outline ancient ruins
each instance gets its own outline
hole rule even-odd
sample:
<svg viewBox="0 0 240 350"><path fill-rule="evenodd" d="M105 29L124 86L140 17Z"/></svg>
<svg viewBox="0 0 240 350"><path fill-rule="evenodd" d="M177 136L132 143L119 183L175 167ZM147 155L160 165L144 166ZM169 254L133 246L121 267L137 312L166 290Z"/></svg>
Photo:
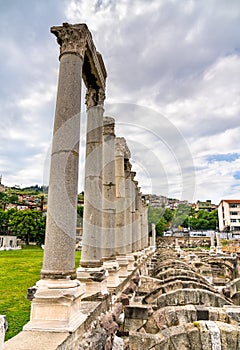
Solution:
<svg viewBox="0 0 240 350"><path fill-rule="evenodd" d="M223 253L219 235L216 246L214 236L209 243L210 250L190 249L189 241L178 239L156 240L156 229L154 224L148 225L148 200L142 193L131 165L131 154L125 138L115 135L115 119L104 115L105 90L107 73L101 56L94 46L91 34L85 24L72 25L65 23L61 26L52 27L51 32L55 35L60 46L60 62L58 88L52 146L46 234L41 278L29 292L32 296L30 320L19 334L5 343L4 350L37 350L132 349L225 350L240 349L240 292L239 259L237 254ZM81 85L82 78L86 87L87 124L82 255L79 267L75 270L76 216L79 152ZM0 348L6 327L4 317L0 317ZM192 242L192 247L199 245Z"/></svg>

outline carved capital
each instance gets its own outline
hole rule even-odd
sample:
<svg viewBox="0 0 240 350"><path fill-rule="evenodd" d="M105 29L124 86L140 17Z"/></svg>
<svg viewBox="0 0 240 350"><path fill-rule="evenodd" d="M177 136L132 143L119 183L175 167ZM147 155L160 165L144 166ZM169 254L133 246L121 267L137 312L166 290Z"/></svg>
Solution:
<svg viewBox="0 0 240 350"><path fill-rule="evenodd" d="M115 122L114 118L108 117L104 117L103 120L103 135L113 135L114 137L115 133L114 130L115 126Z"/></svg>
<svg viewBox="0 0 240 350"><path fill-rule="evenodd" d="M60 59L63 54L71 53L69 54L75 54L79 56L83 59L85 54L87 41L88 30L86 25L84 24L80 24L72 25L67 23L63 23L63 26L57 26L51 27L51 33L52 33L57 37L57 41L60 46Z"/></svg>
<svg viewBox="0 0 240 350"><path fill-rule="evenodd" d="M89 87L87 90L85 98L85 102L88 108L96 106L103 106L105 97L105 92L103 88L97 88Z"/></svg>
<svg viewBox="0 0 240 350"><path fill-rule="evenodd" d="M86 94L85 99L85 103L88 109L89 108L97 105L97 93L96 89L90 87L87 91Z"/></svg>
<svg viewBox="0 0 240 350"><path fill-rule="evenodd" d="M125 148L125 144L126 142L124 138L122 137L117 137L115 140L115 153L116 157L124 157Z"/></svg>
<svg viewBox="0 0 240 350"><path fill-rule="evenodd" d="M131 180L135 180L134 179L136 175L136 172L132 171L130 173L131 176Z"/></svg>
<svg viewBox="0 0 240 350"><path fill-rule="evenodd" d="M105 105L104 104L104 101L106 96L105 93L105 89L103 88L99 88L97 98L98 96L97 104L101 106Z"/></svg>

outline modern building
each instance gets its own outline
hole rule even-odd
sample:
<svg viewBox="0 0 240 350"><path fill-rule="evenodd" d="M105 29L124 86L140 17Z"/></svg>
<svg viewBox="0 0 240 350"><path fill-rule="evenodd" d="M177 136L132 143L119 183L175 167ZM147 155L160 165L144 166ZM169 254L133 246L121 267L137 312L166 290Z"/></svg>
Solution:
<svg viewBox="0 0 240 350"><path fill-rule="evenodd" d="M226 200L228 199L224 200L221 200L221 201L218 207L219 231L240 231L240 199L234 199Z"/></svg>
<svg viewBox="0 0 240 350"><path fill-rule="evenodd" d="M211 202L211 200L208 200L204 201L197 201L196 205L195 206L195 211L198 212L200 210L204 210L210 212L217 209L217 205L216 205Z"/></svg>

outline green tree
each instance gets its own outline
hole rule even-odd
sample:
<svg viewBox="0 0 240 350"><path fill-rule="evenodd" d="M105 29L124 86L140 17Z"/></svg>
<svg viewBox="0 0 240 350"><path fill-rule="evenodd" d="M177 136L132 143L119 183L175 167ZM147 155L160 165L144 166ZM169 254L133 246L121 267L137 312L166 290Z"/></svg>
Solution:
<svg viewBox="0 0 240 350"><path fill-rule="evenodd" d="M163 216L158 222L156 226L156 231L157 235L162 236L163 236L164 231L169 227L169 224L164 218Z"/></svg>
<svg viewBox="0 0 240 350"><path fill-rule="evenodd" d="M168 223L171 222L174 215L174 211L168 208L167 208L163 210L165 211L164 212L163 217Z"/></svg>
<svg viewBox="0 0 240 350"><path fill-rule="evenodd" d="M44 243L44 237L46 222L46 217L42 215L41 211L33 210L29 210L24 211L20 210L21 211L15 211L10 217L9 226L12 232L16 234L21 239L25 240L26 244L28 245L30 241L40 243Z"/></svg>

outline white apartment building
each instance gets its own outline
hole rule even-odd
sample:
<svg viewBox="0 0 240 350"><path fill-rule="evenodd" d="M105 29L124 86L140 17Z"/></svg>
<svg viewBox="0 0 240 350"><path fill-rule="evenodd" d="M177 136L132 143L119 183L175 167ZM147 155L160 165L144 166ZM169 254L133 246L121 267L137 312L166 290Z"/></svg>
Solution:
<svg viewBox="0 0 240 350"><path fill-rule="evenodd" d="M240 200L234 199L236 200L230 199L232 200L221 200L221 201L218 207L219 231L224 231L228 226L230 227L230 231L240 231Z"/></svg>

